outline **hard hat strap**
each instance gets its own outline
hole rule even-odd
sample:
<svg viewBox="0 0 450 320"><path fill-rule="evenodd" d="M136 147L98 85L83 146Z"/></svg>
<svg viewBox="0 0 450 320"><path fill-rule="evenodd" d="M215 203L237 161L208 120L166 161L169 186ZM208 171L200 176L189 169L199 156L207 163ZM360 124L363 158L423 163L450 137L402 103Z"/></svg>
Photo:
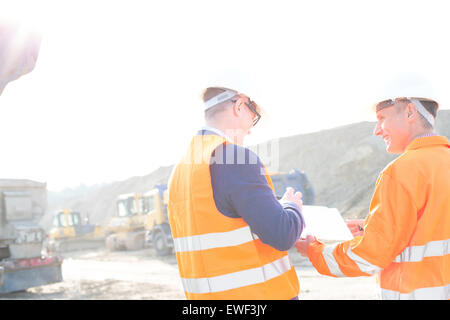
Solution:
<svg viewBox="0 0 450 320"><path fill-rule="evenodd" d="M419 100L414 98L410 98L410 101L413 102L416 107L418 112L434 127L435 123L435 120L431 113L425 108Z"/></svg>
<svg viewBox="0 0 450 320"><path fill-rule="evenodd" d="M238 93L228 90L224 91L226 92L221 93L205 102L205 110L206 110L212 107L229 99L237 95Z"/></svg>

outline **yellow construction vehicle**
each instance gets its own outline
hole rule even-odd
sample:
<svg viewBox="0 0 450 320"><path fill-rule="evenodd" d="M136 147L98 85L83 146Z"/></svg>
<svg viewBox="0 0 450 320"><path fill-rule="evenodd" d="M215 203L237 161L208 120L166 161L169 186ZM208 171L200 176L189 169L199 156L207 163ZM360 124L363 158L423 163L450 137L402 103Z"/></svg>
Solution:
<svg viewBox="0 0 450 320"><path fill-rule="evenodd" d="M157 255L162 256L169 255L173 250L173 240L167 214L168 194L167 185L160 185L155 186L153 189L143 194L143 209L146 215L147 215L145 224L146 234L145 238L147 246L153 246Z"/></svg>
<svg viewBox="0 0 450 320"><path fill-rule="evenodd" d="M57 211L54 216L53 221L53 226L48 235L48 243L47 248L49 252L64 252L78 250L97 248L103 246L105 237L100 226L94 225L89 223L88 220L83 223L80 213L66 208L65 210Z"/></svg>
<svg viewBox="0 0 450 320"><path fill-rule="evenodd" d="M117 200L117 209L115 215L110 220L105 227L106 238L105 240L106 246L108 250L136 250L143 249L145 244L145 223L146 215L143 210L142 194L138 193L131 193L120 195Z"/></svg>

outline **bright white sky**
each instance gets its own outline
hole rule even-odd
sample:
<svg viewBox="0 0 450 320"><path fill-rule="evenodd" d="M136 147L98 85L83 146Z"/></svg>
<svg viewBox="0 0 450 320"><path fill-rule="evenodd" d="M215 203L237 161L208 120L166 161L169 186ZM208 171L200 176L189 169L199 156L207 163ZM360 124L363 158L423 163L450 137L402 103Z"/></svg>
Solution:
<svg viewBox="0 0 450 320"><path fill-rule="evenodd" d="M447 1L261 1L168 0L162 1L51 1L1 1L0 15L7 12L43 30L43 40L36 68L33 72L8 85L0 98L0 143L2 150L0 161L0 178L24 178L47 182L50 190L115 181L148 174L160 166L174 164L192 136L202 124L203 116L200 94L203 88L214 85L227 86L248 94L265 109L271 120L256 127L246 142L250 145L278 137L315 131L366 120L375 120L366 108L385 97L404 95L402 91L414 88L412 95L429 95L440 101L442 109L449 108L450 50L448 36L450 28Z"/></svg>

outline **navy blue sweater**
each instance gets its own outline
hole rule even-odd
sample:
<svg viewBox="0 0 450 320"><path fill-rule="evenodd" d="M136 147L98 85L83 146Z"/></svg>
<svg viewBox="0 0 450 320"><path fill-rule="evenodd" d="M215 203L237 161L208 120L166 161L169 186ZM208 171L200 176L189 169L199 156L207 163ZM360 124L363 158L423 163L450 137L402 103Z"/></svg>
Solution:
<svg viewBox="0 0 450 320"><path fill-rule="evenodd" d="M241 146L227 143L216 148L211 157L210 170L214 199L217 209L227 217L236 218L243 218L254 234L258 236L262 242L282 251L290 249L299 238L305 225L303 217L299 208L295 203L291 202L280 203L276 198L265 177L264 167L258 156L250 150ZM201 130L198 134L216 134L206 130Z"/></svg>

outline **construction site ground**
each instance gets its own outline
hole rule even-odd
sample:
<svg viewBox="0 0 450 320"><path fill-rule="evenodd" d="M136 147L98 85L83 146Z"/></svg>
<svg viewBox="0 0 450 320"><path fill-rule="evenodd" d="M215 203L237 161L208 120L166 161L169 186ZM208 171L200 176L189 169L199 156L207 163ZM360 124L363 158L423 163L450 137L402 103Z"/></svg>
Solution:
<svg viewBox="0 0 450 320"><path fill-rule="evenodd" d="M149 248L138 251L125 251L109 252L104 249L81 251L63 254L64 261L62 266L63 282L32 288L25 291L0 295L0 300L138 300L142 299L153 300L184 300L185 298L179 277L175 255L164 257L158 257L153 249ZM296 268L300 283L301 290L299 298L306 300L372 300L376 298L376 281L374 277L345 278L334 278L320 275L306 258L302 257L292 248L289 255Z"/></svg>

